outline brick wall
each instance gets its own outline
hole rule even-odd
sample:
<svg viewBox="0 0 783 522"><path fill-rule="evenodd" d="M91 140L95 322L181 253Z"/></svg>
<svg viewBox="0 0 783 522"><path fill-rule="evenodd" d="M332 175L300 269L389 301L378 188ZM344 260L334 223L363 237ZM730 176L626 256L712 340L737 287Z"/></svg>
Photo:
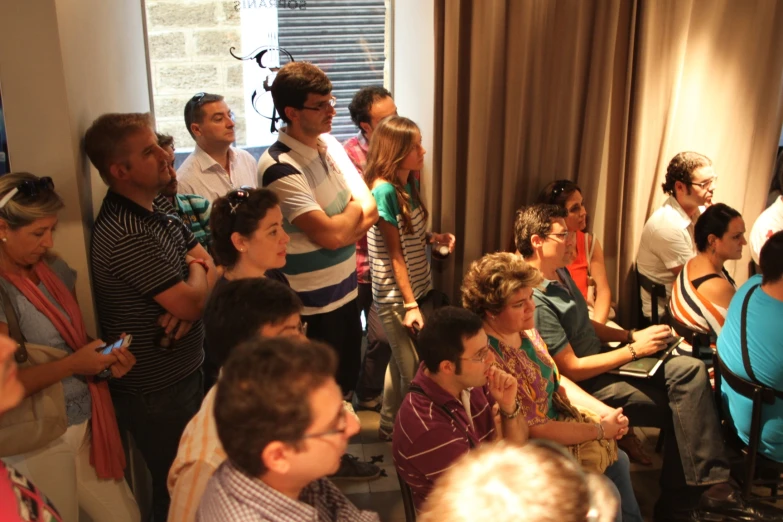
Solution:
<svg viewBox="0 0 783 522"><path fill-rule="evenodd" d="M146 0L147 24L156 122L158 131L173 135L177 149L194 147L194 143L184 125L184 108L189 98L198 92L205 91L225 96L227 103L237 116L236 124L237 144L241 146L246 143L245 135L242 64L229 55L229 48L234 45L237 54L241 54L240 14L235 0Z"/></svg>

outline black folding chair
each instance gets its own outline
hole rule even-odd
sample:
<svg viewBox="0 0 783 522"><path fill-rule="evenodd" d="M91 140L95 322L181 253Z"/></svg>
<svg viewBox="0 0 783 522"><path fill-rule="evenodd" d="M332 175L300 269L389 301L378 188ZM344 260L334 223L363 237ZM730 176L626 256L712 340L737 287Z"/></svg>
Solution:
<svg viewBox="0 0 783 522"><path fill-rule="evenodd" d="M712 364L712 352L710 335L692 329L669 314L669 324L679 336L683 337L686 342L691 345L692 349L691 356L701 359L706 359L705 362L708 363L708 366Z"/></svg>
<svg viewBox="0 0 783 522"><path fill-rule="evenodd" d="M664 284L654 282L650 279L639 272L635 265L635 272L637 284L638 324L640 328L651 325L655 325L665 323L665 318L659 317L658 306L660 303L665 307L667 303L666 300L666 289ZM651 316L648 320L644 315L642 309L641 289L647 290L651 297Z"/></svg>
<svg viewBox="0 0 783 522"><path fill-rule="evenodd" d="M398 477L405 515L406 522L416 522L416 512L411 490L408 484L398 474L397 477Z"/></svg>
<svg viewBox="0 0 783 522"><path fill-rule="evenodd" d="M743 457L743 472L736 479L741 485L743 497L747 500L754 497L772 501L783 498L783 495L778 495L778 489L783 483L781 476L783 472L783 463L771 460L758 452L762 427L761 422L764 405L774 405L776 398L782 398L783 393L755 382L739 377L727 368L717 352L714 356L715 399L726 443ZM748 445L739 438L733 421L726 413L722 403L721 390L722 381L736 392L752 401L751 421ZM755 486L769 487L771 495L767 496L756 495L750 490Z"/></svg>

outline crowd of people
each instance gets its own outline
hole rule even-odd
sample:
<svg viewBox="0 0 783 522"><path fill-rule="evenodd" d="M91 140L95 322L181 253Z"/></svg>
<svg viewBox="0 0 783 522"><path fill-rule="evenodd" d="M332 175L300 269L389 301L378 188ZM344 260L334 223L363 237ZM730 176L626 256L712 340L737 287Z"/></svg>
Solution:
<svg viewBox="0 0 783 522"><path fill-rule="evenodd" d="M668 323L637 330L619 327L610 287L600 240L589 232L581 188L563 179L547 185L534 205L519 209L514 219L515 252L491 252L472 262L461 283L460 308L433 287L432 253L452 253L458 239L450 232L431 232L419 174L425 157L420 128L399 114L390 92L381 87L362 88L349 106L358 134L343 145L330 135L336 102L328 76L312 63L291 62L278 71L270 91L285 127L258 161L237 147L233 113L221 95L200 92L186 103L183 118L196 148L175 171L173 138L156 133L148 114L105 114L94 121L84 136L84 151L109 188L92 229L89 256L96 311L103 340L89 338L75 294L76 273L50 249L62 202L51 178L19 172L0 178L0 520L78 522L80 509L94 521L140 521L140 511L125 479L128 433L152 477L152 521L157 522L284 520L379 521L378 513L360 510L333 484L334 479L375 480L381 468L346 453L347 441L360 430L354 408L380 412L379 439L390 442L396 471L409 489L421 520L643 520L631 481L630 462L651 463L632 427L658 426L665 438L656 521L782 520L783 510L744 499L732 480L717 407L734 420L739 437L749 440L749 400L724 386L722 406L714 404L706 362L686 354L670 356L650 380L624 376L611 370L661 351L674 336ZM656 301L642 292L643 310L707 336L731 371L783 391L783 346L773 327L783 311L783 198L754 223L751 243L760 273L738 289L723 264L741 258L747 230L739 212L711 199L718 178L708 157L685 151L671 159L662 190L670 196L645 224L637 260L638 272L667 288L670 299ZM783 412L776 406L766 410L761 452L783 463ZM44 394L57 411L51 419L23 417ZM362 356L363 316L367 347Z"/></svg>

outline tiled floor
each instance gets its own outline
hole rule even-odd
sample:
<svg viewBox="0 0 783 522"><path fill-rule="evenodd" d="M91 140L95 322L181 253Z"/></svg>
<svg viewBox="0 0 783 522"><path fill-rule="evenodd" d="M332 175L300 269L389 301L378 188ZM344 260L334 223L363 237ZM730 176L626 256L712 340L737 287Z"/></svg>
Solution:
<svg viewBox="0 0 783 522"><path fill-rule="evenodd" d="M358 507L378 512L383 522L406 522L398 482L391 455L391 443L380 442L377 436L379 415L373 412L362 411L358 412L361 421L362 429L351 441L347 452L367 460L376 458L376 462L388 475L375 481L365 482L339 482L338 486ZM642 440L649 454L653 455L653 465L649 467L632 464L632 479L636 495L646 521L652 521L652 510L659 493L658 478L661 466L661 456L654 453L659 430L652 428L637 429L637 433Z"/></svg>

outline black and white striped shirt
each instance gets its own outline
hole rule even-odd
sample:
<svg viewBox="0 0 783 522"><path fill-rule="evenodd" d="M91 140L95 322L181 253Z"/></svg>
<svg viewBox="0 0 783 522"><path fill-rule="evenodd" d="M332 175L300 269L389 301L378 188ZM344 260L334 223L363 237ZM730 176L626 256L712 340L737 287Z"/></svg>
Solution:
<svg viewBox="0 0 783 522"><path fill-rule="evenodd" d="M198 320L186 335L177 341L173 350L165 350L157 346L157 338L162 332L156 320L167 311L154 300L154 296L186 279L189 271L185 257L188 251L197 246L197 241L188 228L179 219L170 203L162 197L155 198L152 212L109 189L94 225L90 252L92 277L98 316L103 337L107 339L116 338L123 332L133 335L133 339L130 349L138 362L123 378L111 380L110 385L114 391L147 393L161 390L190 375L202 365L204 329Z"/></svg>

